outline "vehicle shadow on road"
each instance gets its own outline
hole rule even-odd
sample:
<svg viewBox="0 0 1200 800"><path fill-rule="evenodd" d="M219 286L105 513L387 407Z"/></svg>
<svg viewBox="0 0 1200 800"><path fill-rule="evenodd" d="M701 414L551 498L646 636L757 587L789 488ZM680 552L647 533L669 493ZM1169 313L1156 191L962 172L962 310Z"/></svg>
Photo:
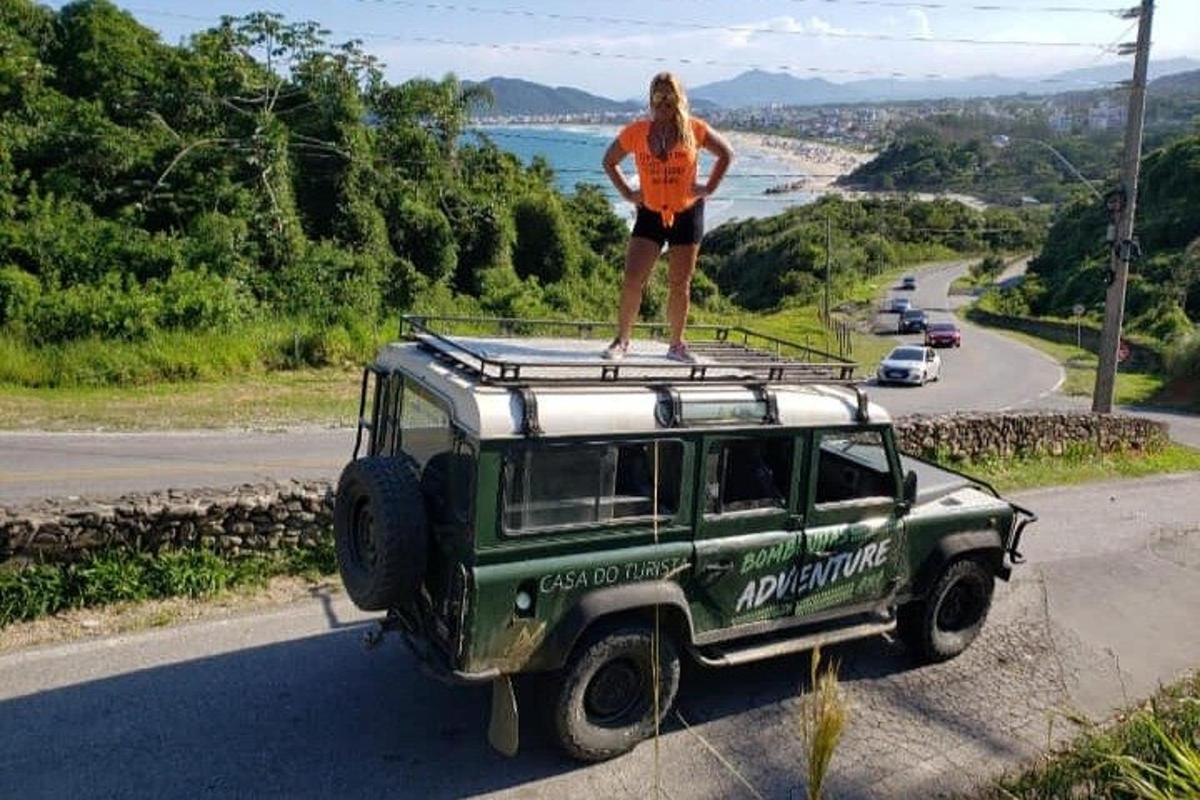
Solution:
<svg viewBox="0 0 1200 800"><path fill-rule="evenodd" d="M584 767L559 753L544 722L550 699L535 679L520 682L522 752L511 760L494 753L485 742L490 689L445 686L424 676L395 637L368 655L359 644L361 627L353 626L322 635L165 666L161 666L0 702L0 796L193 798L198 795L312 797L349 796L462 797L552 781L551 796ZM678 703L681 715L722 748L751 746L756 756L735 757L752 781L769 796L795 783L801 773L793 701L807 687L807 654L723 670L687 669ZM870 731L876 707L900 708L893 716L952 739L968 738L995 752L1006 751L1012 743L992 735L929 689L943 667L919 668L902 648L879 639L830 648L826 654L841 663L841 679L859 707L855 722ZM863 797L876 777L856 767L846 772L838 797ZM673 715L664 732L680 748L706 759ZM624 769L614 762L600 768L604 773Z"/></svg>
<svg viewBox="0 0 1200 800"><path fill-rule="evenodd" d="M361 625L322 635L139 671L0 702L0 797L124 797L191 798L201 795L252 797L460 797L522 785L572 769L573 763L534 741L519 758L507 759L491 751L486 742L489 689L444 686L422 675L397 639L391 638L368 656L360 646Z"/></svg>

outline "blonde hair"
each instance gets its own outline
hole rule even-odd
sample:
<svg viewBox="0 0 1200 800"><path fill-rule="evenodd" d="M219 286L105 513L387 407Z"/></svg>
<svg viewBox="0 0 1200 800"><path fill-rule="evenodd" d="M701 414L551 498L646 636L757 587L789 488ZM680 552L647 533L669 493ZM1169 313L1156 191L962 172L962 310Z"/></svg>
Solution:
<svg viewBox="0 0 1200 800"><path fill-rule="evenodd" d="M654 76L650 84L650 96L651 110L654 106L653 98L656 91L669 89L675 98L672 104L672 121L676 129L679 140L687 150L692 151L696 149L695 137L691 127L687 96L679 79L676 75L670 72L661 72Z"/></svg>

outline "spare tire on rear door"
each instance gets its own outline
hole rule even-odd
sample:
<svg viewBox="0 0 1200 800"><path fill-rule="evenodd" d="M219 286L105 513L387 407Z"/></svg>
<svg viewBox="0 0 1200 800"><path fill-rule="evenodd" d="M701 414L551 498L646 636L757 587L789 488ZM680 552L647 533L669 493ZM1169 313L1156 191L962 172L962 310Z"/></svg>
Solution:
<svg viewBox="0 0 1200 800"><path fill-rule="evenodd" d="M405 604L415 597L426 568L428 541L426 518L417 465L409 456L371 457L353 461L346 466L339 480L333 513L336 553L340 573L350 598L363 610L384 610Z"/></svg>

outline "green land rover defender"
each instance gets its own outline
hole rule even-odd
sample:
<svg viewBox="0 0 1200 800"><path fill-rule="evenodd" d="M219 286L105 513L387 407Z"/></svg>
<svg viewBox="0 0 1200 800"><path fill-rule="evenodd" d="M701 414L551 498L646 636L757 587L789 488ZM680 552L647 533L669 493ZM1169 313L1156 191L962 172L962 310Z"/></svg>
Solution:
<svg viewBox="0 0 1200 800"><path fill-rule="evenodd" d="M985 622L996 577L1007 580L1030 512L1002 499L987 484L898 452L890 417L852 381L853 363L742 328L690 327L695 364L668 361L654 325L619 363L600 359L602 324L407 316L400 342L385 347L363 376L358 442L337 486L334 514L338 563L348 594L362 609L388 612L367 640L397 629L427 671L461 683L493 682L491 743L505 753L517 752L517 705L511 675L535 672L558 740L573 757L596 761L623 753L654 732L675 698L683 656L715 669L852 639L892 633L923 660L948 660L969 646Z"/></svg>

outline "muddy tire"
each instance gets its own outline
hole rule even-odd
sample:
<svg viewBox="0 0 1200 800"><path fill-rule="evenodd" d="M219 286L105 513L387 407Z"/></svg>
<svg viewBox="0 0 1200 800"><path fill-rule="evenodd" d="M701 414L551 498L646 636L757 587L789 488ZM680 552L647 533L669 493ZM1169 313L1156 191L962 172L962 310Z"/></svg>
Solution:
<svg viewBox="0 0 1200 800"><path fill-rule="evenodd" d="M924 661L935 662L948 660L965 651L981 631L989 610L994 586L994 576L988 568L978 561L967 558L953 562L943 570L925 599L907 604L898 613L898 634L907 647Z"/></svg>
<svg viewBox="0 0 1200 800"><path fill-rule="evenodd" d="M655 728L652 659L653 629L647 625L631 624L597 632L579 645L555 682L554 729L561 746L571 756L582 761L601 761L623 754L654 734ZM680 676L680 659L672 637L663 631L659 645L659 724L676 697Z"/></svg>
<svg viewBox="0 0 1200 800"><path fill-rule="evenodd" d="M355 460L346 466L339 480L334 509L335 548L340 573L348 594L359 608L376 612L406 604L415 597L426 568L428 536L424 503L415 462L407 456L393 458L374 457Z"/></svg>

